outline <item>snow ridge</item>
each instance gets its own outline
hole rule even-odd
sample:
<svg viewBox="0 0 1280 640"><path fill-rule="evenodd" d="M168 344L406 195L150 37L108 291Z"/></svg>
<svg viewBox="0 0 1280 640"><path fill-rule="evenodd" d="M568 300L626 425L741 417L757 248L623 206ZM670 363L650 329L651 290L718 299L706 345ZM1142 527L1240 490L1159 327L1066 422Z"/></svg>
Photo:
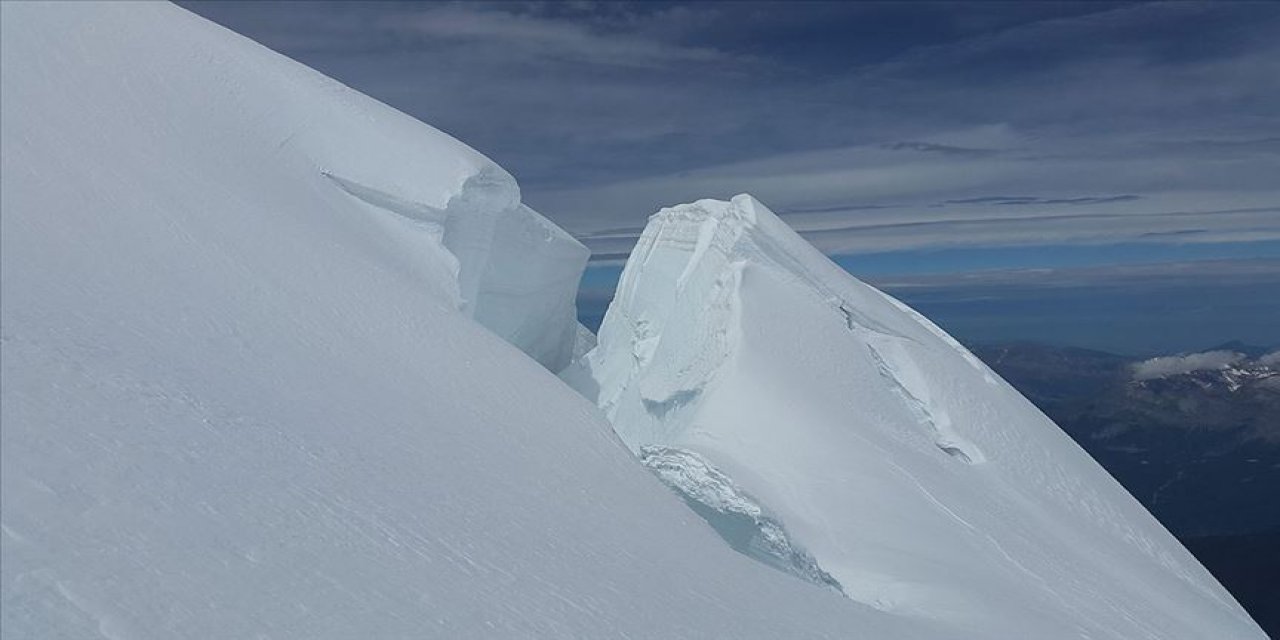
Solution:
<svg viewBox="0 0 1280 640"><path fill-rule="evenodd" d="M947 411L928 403L928 391L909 356L895 347L911 340L865 313L848 291L848 277L754 198L743 193L729 202L706 200L664 209L651 217L620 280L618 291L602 325L598 348L564 376L569 383L599 403L633 451L646 444L669 442L680 438L700 394L715 382L716 372L733 356L741 330L739 316L742 271L748 267L783 274L839 316L848 330L865 342L886 382L935 437L938 448L963 461L976 464L986 460L981 452L953 429ZM636 390L645 414L623 414L623 396L630 389ZM606 359L616 347L630 351L631 366L617 370ZM672 278L672 265L680 265L680 273ZM986 369L973 357L974 366Z"/></svg>
<svg viewBox="0 0 1280 640"><path fill-rule="evenodd" d="M944 331L905 305L849 276L748 194L727 201L705 200L663 209L651 217L624 270L593 349L564 371L562 378L601 408L627 446L642 458L696 451L699 457L658 467L659 475L704 509L718 495L706 487L732 486L768 516L850 599L895 614L928 619L991 638L1260 637L1248 616L1168 532L1047 418ZM774 567L779 554L760 554L735 548Z"/></svg>

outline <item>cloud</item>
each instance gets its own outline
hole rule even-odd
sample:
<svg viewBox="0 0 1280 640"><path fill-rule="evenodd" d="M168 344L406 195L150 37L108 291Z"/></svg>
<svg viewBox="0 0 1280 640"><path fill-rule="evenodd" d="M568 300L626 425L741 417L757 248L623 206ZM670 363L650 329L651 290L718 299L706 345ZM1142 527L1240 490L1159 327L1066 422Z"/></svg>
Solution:
<svg viewBox="0 0 1280 640"><path fill-rule="evenodd" d="M1052 205L1063 204L1074 205L1099 204L1128 201L1140 199L1141 196L1128 194L1113 196L1081 196L1058 198L1045 198L1033 196L986 196L946 201L942 204L982 204L1005 205L1030 205L1041 204Z"/></svg>
<svg viewBox="0 0 1280 640"><path fill-rule="evenodd" d="M735 62L732 57L708 47L692 47L615 32L594 29L588 24L492 9L479 8L475 5L429 5L405 13L386 16L382 22L386 29L399 35L430 39L478 42L488 46L500 46L508 57L517 54L582 64L650 68L678 64Z"/></svg>
<svg viewBox="0 0 1280 640"><path fill-rule="evenodd" d="M1135 364L1133 368L1133 376L1135 380L1149 380L1183 374L1195 371L1222 369L1246 359L1244 355L1236 352L1226 351L1211 351L1178 356L1157 357Z"/></svg>
<svg viewBox="0 0 1280 640"><path fill-rule="evenodd" d="M1280 82L1280 6L1272 4L1010 4L956 7L935 4L773 5L759 3L627 4L196 3L187 5L461 138L501 163L520 179L527 202L610 257L626 253L647 217L663 205L752 192L830 253L985 244L1140 242L1185 243L1276 238L1280 203Z"/></svg>
<svg viewBox="0 0 1280 640"><path fill-rule="evenodd" d="M981 291L981 295L1005 296L1011 293L1044 291L1054 289L1125 290L1149 290L1229 286L1263 292L1273 290L1280 294L1280 260L1268 259L1208 260L1061 268L995 269L933 274L872 276L866 279L876 286L888 290L940 291L957 290Z"/></svg>
<svg viewBox="0 0 1280 640"><path fill-rule="evenodd" d="M1196 243L1280 239L1280 187L1272 176L1280 174L1280 155L1241 153L1226 158L1170 147L1144 149L1124 136L1110 135L1068 142L1028 138L1017 147L977 156L878 144L795 153L594 187L529 192L529 201L540 210L557 212L557 220L600 254L624 253L636 239L648 215L662 207L706 197L726 198L750 191L785 218L798 231L827 253L863 253L927 247L1078 243L1151 242ZM1016 135L1010 127L1001 127L1004 138ZM939 137L962 137L962 131Z"/></svg>

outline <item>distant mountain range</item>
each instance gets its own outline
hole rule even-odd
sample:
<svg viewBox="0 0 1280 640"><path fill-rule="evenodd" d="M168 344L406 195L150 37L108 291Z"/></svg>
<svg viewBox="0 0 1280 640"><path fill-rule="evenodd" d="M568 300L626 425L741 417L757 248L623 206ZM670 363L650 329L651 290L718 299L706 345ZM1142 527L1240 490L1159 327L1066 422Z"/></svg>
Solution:
<svg viewBox="0 0 1280 640"><path fill-rule="evenodd" d="M1176 534L1183 536L1226 535L1280 530L1280 405L1280 358L1273 349L1229 342L1204 352L1143 359L1083 349L1021 343L975 347L974 352L1059 424Z"/></svg>
<svg viewBox="0 0 1280 640"><path fill-rule="evenodd" d="M1143 359L1084 349L1025 343L976 346L973 351L1051 417L1175 534L1274 637L1280 630L1280 586L1275 579L1280 568L1280 357L1275 349L1231 342L1200 352Z"/></svg>

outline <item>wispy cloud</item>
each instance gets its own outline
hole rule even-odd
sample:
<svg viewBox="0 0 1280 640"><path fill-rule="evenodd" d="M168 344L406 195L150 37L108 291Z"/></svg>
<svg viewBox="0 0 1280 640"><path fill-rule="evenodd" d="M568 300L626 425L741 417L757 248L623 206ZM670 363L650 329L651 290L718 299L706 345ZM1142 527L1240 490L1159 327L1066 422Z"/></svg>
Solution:
<svg viewBox="0 0 1280 640"><path fill-rule="evenodd" d="M588 23L550 18L534 14L509 12L504 5L486 8L479 5L429 5L382 17L380 23L386 30L401 37L434 39L436 46L441 41L469 42L501 47L504 56L517 54L561 62L606 66L660 68L678 64L722 63L737 62L735 58L712 48L688 46L641 37L624 31L597 28Z"/></svg>
<svg viewBox="0 0 1280 640"><path fill-rule="evenodd" d="M196 9L457 136L502 163L519 178L531 205L586 239L601 257L624 255L650 213L674 203L751 191L829 252L883 251L898 248L1019 243L1192 242L1268 239L1280 234L1280 39L1280 4L1006 4L957 7L922 3L846 5L692 4L447 3L195 4Z"/></svg>
<svg viewBox="0 0 1280 640"><path fill-rule="evenodd" d="M745 190L758 196L825 252L850 253L939 246L1123 242L1209 242L1280 239L1280 187L1271 176L1280 175L1280 154L1242 153L1225 158L1167 147L1148 149L1121 136L1105 136L1082 141L1028 140L1019 147L976 157L875 144L792 154L609 185L532 194L536 205L559 212L560 220L601 254L623 253L641 230L646 214L664 206L701 197L729 197ZM599 215L600 203L618 203L627 213L615 217ZM617 224L627 219L636 221L628 227Z"/></svg>
<svg viewBox="0 0 1280 640"><path fill-rule="evenodd" d="M915 290L962 290L981 291L985 295L996 295L997 290L1042 291L1048 289L1075 288L1128 290L1176 287L1201 287L1225 282L1237 287L1256 287L1261 284L1280 294L1280 259L1251 259L1247 260L1210 260L1065 268L997 269L952 273L873 277L868 280L877 286L892 291Z"/></svg>

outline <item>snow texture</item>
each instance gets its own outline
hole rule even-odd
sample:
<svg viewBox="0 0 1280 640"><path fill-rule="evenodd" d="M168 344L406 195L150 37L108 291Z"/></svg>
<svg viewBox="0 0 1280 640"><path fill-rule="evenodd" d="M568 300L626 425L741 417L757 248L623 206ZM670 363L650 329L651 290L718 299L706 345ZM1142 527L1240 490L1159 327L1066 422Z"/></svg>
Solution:
<svg viewBox="0 0 1280 640"><path fill-rule="evenodd" d="M1262 633L1232 598L1164 528L1046 417L947 334L908 307L847 275L750 195L727 202L709 200L668 208L652 216L622 274L619 289L600 329L598 346L561 375L600 406L626 444L639 455L660 446L696 453L770 513L852 599L884 611L945 624L951 632L990 638L1262 638Z"/></svg>
<svg viewBox="0 0 1280 640"><path fill-rule="evenodd" d="M511 176L450 137L172 5L156 3L6 3L0 4L2 187L0 196L0 625L6 638L176 638L611 637L628 638L957 637L942 625L878 612L737 555L623 448L596 409L550 374L582 339L572 313L573 291L586 251L522 204Z"/></svg>

